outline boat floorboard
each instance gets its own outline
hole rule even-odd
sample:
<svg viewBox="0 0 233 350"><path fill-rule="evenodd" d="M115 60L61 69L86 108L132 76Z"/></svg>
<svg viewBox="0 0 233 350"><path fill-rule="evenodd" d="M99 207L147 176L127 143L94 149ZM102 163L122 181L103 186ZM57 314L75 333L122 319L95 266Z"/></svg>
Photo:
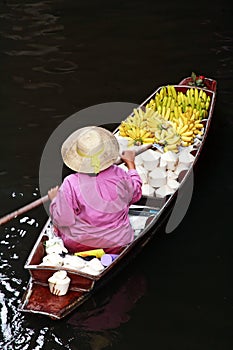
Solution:
<svg viewBox="0 0 233 350"><path fill-rule="evenodd" d="M20 308L22 312L23 311L36 313L45 314L53 318L60 318L69 312L84 300L87 293L86 292L69 290L66 295L62 296L57 296L51 293L48 287L35 282L31 282L27 289L27 292L23 299L23 302Z"/></svg>

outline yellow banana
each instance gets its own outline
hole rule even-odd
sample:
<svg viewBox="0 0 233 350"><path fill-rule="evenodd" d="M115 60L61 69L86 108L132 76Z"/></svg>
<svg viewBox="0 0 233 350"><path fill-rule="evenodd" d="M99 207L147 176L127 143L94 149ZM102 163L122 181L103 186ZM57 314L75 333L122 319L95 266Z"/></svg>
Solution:
<svg viewBox="0 0 233 350"><path fill-rule="evenodd" d="M166 106L168 99L168 97L166 96L164 96L162 104L162 107Z"/></svg>
<svg viewBox="0 0 233 350"><path fill-rule="evenodd" d="M204 101L205 102L206 102L207 96L206 92L203 90L202 97Z"/></svg>
<svg viewBox="0 0 233 350"><path fill-rule="evenodd" d="M155 100L157 108L158 108L159 104L160 106L161 97L159 93L158 92L155 96Z"/></svg>
<svg viewBox="0 0 233 350"><path fill-rule="evenodd" d="M191 99L191 105L193 109L195 105L195 101L194 96L191 96L190 101Z"/></svg>
<svg viewBox="0 0 233 350"><path fill-rule="evenodd" d="M162 129L160 137L161 141L162 140L166 137L167 131L164 129Z"/></svg>
<svg viewBox="0 0 233 350"><path fill-rule="evenodd" d="M171 151L178 152L177 145L175 144L171 144L173 145L166 145L164 148L164 152Z"/></svg>
<svg viewBox="0 0 233 350"><path fill-rule="evenodd" d="M174 114L175 118L178 118L179 117L178 108L177 106L174 106Z"/></svg>
<svg viewBox="0 0 233 350"><path fill-rule="evenodd" d="M139 135L140 138L146 138L151 137L151 132L146 130L147 129L141 129Z"/></svg>
<svg viewBox="0 0 233 350"><path fill-rule="evenodd" d="M145 120L143 120L140 125L140 128L143 129L147 127L147 121Z"/></svg>
<svg viewBox="0 0 233 350"><path fill-rule="evenodd" d="M167 94L168 96L172 96L171 90L170 89L170 85L168 85L166 86L167 90Z"/></svg>
<svg viewBox="0 0 233 350"><path fill-rule="evenodd" d="M188 124L188 118L183 114L182 113L181 117L180 117L184 125L187 124Z"/></svg>
<svg viewBox="0 0 233 350"><path fill-rule="evenodd" d="M188 130L188 124L186 124L179 130L179 134L183 134L184 132Z"/></svg>
<svg viewBox="0 0 233 350"><path fill-rule="evenodd" d="M155 142L155 138L151 137L152 138L143 138L143 143L154 143Z"/></svg>
<svg viewBox="0 0 233 350"><path fill-rule="evenodd" d="M148 109L147 107L145 114L144 113L144 118L142 119L146 119L150 117L154 112L154 110L150 108Z"/></svg>
<svg viewBox="0 0 233 350"><path fill-rule="evenodd" d="M168 141L173 139L176 135L177 134L173 132L172 134L167 134L165 138L164 136L164 141Z"/></svg>
<svg viewBox="0 0 233 350"><path fill-rule="evenodd" d="M177 144L181 140L179 135L176 135L172 138L170 138L166 140L166 144L168 145Z"/></svg>
<svg viewBox="0 0 233 350"><path fill-rule="evenodd" d="M172 91L173 99L176 100L177 98L177 93L176 89L172 84Z"/></svg>
<svg viewBox="0 0 233 350"><path fill-rule="evenodd" d="M194 90L194 97L195 105L197 105L198 101L198 97L199 93L198 95L198 90L196 87Z"/></svg>
<svg viewBox="0 0 233 350"><path fill-rule="evenodd" d="M201 129L205 126L201 123L197 123L195 122L194 126L195 124L195 128Z"/></svg>
<svg viewBox="0 0 233 350"><path fill-rule="evenodd" d="M190 98L194 97L194 89L192 88L189 89L189 94Z"/></svg>
<svg viewBox="0 0 233 350"><path fill-rule="evenodd" d="M174 111L174 108L176 104L176 102L174 98L171 99L170 107L171 111Z"/></svg>
<svg viewBox="0 0 233 350"><path fill-rule="evenodd" d="M181 137L183 141L187 141L188 142L192 140L192 136L185 136L181 135Z"/></svg>
<svg viewBox="0 0 233 350"><path fill-rule="evenodd" d="M170 107L168 107L166 111L165 118L167 120L169 120L170 114Z"/></svg>
<svg viewBox="0 0 233 350"><path fill-rule="evenodd" d="M144 112L140 107L139 109L139 120L142 121L144 117Z"/></svg>
<svg viewBox="0 0 233 350"><path fill-rule="evenodd" d="M140 118L139 115L138 110L135 108L133 109L134 115L136 118Z"/></svg>
<svg viewBox="0 0 233 350"><path fill-rule="evenodd" d="M166 94L166 88L167 87L163 86L160 91L160 98L163 99Z"/></svg>
<svg viewBox="0 0 233 350"><path fill-rule="evenodd" d="M178 119L179 124L181 127L187 123L185 123L183 121L183 116L180 116Z"/></svg>
<svg viewBox="0 0 233 350"><path fill-rule="evenodd" d="M158 105L157 109L159 113L160 115L162 111L162 109L161 105Z"/></svg>
<svg viewBox="0 0 233 350"><path fill-rule="evenodd" d="M178 116L181 116L183 114L182 109L182 107L180 106L178 106Z"/></svg>
<svg viewBox="0 0 233 350"><path fill-rule="evenodd" d="M208 110L210 105L210 101L207 100L205 105L205 109Z"/></svg>
<svg viewBox="0 0 233 350"><path fill-rule="evenodd" d="M173 112L171 108L170 107L171 110L170 114L169 121L172 121L174 117L174 110Z"/></svg>
<svg viewBox="0 0 233 350"><path fill-rule="evenodd" d="M161 133L158 129L156 132L155 130L155 134L154 132L156 139L158 139L158 141L161 137Z"/></svg>
<svg viewBox="0 0 233 350"><path fill-rule="evenodd" d="M163 117L165 116L166 112L166 107L164 106L163 105L161 113Z"/></svg>
<svg viewBox="0 0 233 350"><path fill-rule="evenodd" d="M178 92L177 97L177 101L178 105L182 105L182 101L181 92Z"/></svg>
<svg viewBox="0 0 233 350"><path fill-rule="evenodd" d="M169 96L167 100L167 102L166 107L169 108L171 104L172 98L172 96Z"/></svg>
<svg viewBox="0 0 233 350"><path fill-rule="evenodd" d="M204 108L201 112L201 117L203 118L207 118L208 114L208 113Z"/></svg>
<svg viewBox="0 0 233 350"><path fill-rule="evenodd" d="M193 135L193 131L187 131L185 132L184 132L180 135L183 136L192 136Z"/></svg>

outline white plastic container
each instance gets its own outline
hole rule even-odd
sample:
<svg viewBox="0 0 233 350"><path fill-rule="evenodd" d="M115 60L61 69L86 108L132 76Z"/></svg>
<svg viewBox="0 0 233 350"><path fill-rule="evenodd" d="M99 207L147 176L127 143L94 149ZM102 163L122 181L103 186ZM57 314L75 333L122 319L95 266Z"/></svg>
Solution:
<svg viewBox="0 0 233 350"><path fill-rule="evenodd" d="M142 166L140 165L136 167L138 173L141 179L143 184L149 183L148 182L148 171Z"/></svg>
<svg viewBox="0 0 233 350"><path fill-rule="evenodd" d="M88 262L89 267L94 270L98 272L101 272L104 268L104 267L101 262L98 258L94 258Z"/></svg>
<svg viewBox="0 0 233 350"><path fill-rule="evenodd" d="M167 163L166 160L164 160L161 156L159 164L159 168L162 169L166 171L167 167Z"/></svg>
<svg viewBox="0 0 233 350"><path fill-rule="evenodd" d="M166 171L164 170L159 168L155 168L154 170L149 173L148 178L148 182L150 186L157 188L162 186L166 184L166 176L167 178Z"/></svg>
<svg viewBox="0 0 233 350"><path fill-rule="evenodd" d="M67 253L68 251L64 246L64 244L61 238L55 236L55 237L48 239L50 240L45 241L45 248L46 254L48 254L55 253L60 254L64 252Z"/></svg>
<svg viewBox="0 0 233 350"><path fill-rule="evenodd" d="M165 161L167 164L167 169L170 170L174 170L178 162L178 158L177 154L171 151L167 151L169 152L166 152L161 155L161 159Z"/></svg>
<svg viewBox="0 0 233 350"><path fill-rule="evenodd" d="M159 153L149 149L150 150L148 150L141 154L141 158L143 162L143 166L149 171L153 170L154 169L158 166L160 157Z"/></svg>
<svg viewBox="0 0 233 350"><path fill-rule="evenodd" d="M154 196L155 192L155 189L151 186L148 184L143 184L142 187L142 195L147 196Z"/></svg>
<svg viewBox="0 0 233 350"><path fill-rule="evenodd" d="M135 163L136 167L141 166L142 165L143 167L143 160L141 156L142 156L142 154L138 154L135 158Z"/></svg>
<svg viewBox="0 0 233 350"><path fill-rule="evenodd" d="M70 282L70 278L67 276L67 272L62 270L56 272L48 279L49 287L51 293L57 295L57 296L61 296L66 294L68 290Z"/></svg>
<svg viewBox="0 0 233 350"><path fill-rule="evenodd" d="M188 168L190 167L193 162L195 158L188 150L182 150L179 155L179 164L180 164L187 167Z"/></svg>
<svg viewBox="0 0 233 350"><path fill-rule="evenodd" d="M54 252L54 253L49 254L44 257L41 264L39 265L52 266L62 266L63 264L63 258L58 254Z"/></svg>
<svg viewBox="0 0 233 350"><path fill-rule="evenodd" d="M183 163L179 163L176 168L174 172L178 177L179 175L182 171L188 171L188 167L184 164Z"/></svg>
<svg viewBox="0 0 233 350"><path fill-rule="evenodd" d="M86 263L85 260L78 256L72 255L66 255L63 260L63 267L80 270L85 267Z"/></svg>
<svg viewBox="0 0 233 350"><path fill-rule="evenodd" d="M171 170L167 170L166 174L167 172L167 180L170 179L175 180L179 177L178 176L175 172Z"/></svg>
<svg viewBox="0 0 233 350"><path fill-rule="evenodd" d="M155 190L156 197L161 198L163 198L174 193L174 189L173 191L168 185L164 185L159 188Z"/></svg>
<svg viewBox="0 0 233 350"><path fill-rule="evenodd" d="M179 182L174 179L169 179L167 180L167 184L173 191L174 189L174 191L178 189L179 185L180 185Z"/></svg>

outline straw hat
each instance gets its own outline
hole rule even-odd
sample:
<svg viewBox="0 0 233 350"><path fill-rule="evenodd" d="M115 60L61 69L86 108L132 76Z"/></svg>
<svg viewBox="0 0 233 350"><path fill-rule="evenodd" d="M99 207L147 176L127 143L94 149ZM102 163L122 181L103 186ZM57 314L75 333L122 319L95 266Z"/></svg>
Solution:
<svg viewBox="0 0 233 350"><path fill-rule="evenodd" d="M103 128L95 126L82 127L84 128L79 129L70 135L63 144L61 150L62 157L65 164L71 169L77 172L84 173L96 173L96 174L112 165L116 161L119 156L119 145L117 140L113 134L109 131Z"/></svg>

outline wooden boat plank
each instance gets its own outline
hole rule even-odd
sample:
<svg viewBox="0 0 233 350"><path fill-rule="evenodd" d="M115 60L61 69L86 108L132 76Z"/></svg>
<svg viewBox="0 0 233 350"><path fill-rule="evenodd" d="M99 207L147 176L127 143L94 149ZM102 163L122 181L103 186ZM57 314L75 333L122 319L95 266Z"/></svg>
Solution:
<svg viewBox="0 0 233 350"><path fill-rule="evenodd" d="M42 285L38 283L30 281L26 292L22 299L21 305L19 307L20 312L21 311L44 314L53 318L59 319L63 317L70 312L84 301L85 297L85 292L69 290L66 295L62 296L57 296L51 293L50 292L48 286Z"/></svg>

